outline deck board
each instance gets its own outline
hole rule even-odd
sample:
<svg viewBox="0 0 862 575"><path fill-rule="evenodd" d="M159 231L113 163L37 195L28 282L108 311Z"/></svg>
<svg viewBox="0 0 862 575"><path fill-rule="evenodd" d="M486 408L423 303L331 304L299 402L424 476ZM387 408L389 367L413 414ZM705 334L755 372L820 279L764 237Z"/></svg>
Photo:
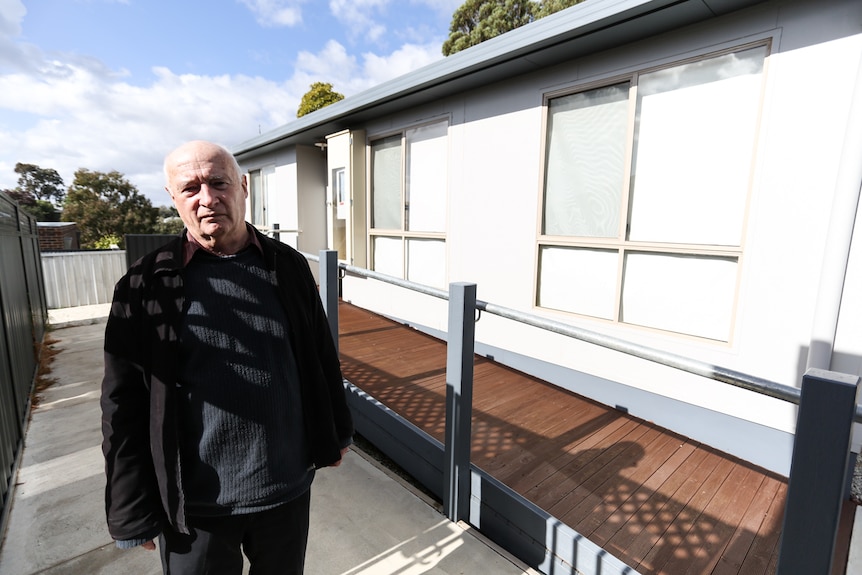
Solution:
<svg viewBox="0 0 862 575"><path fill-rule="evenodd" d="M628 564L634 565L650 551L666 530L671 520L678 515L678 511L687 502L703 480L698 475L707 476L711 471L706 451L696 449L696 444L689 444L678 452L686 458L656 490L646 489L646 498L637 513L631 515L627 521L603 546ZM671 497L666 497L662 493L668 493ZM713 459L713 465L717 463L717 459Z"/></svg>
<svg viewBox="0 0 862 575"><path fill-rule="evenodd" d="M616 507L609 509L610 513L606 515L597 515L590 517L589 524L593 526L592 531L582 533L593 542L604 547L622 528L633 529L642 529L645 525L640 521L633 524L632 520L638 518L641 512L651 495L659 491L674 474L691 454L695 448L691 443L681 443L675 438L669 438L664 448L667 458L656 471L646 469L644 479L626 499L620 501Z"/></svg>
<svg viewBox="0 0 862 575"><path fill-rule="evenodd" d="M730 541L726 550L722 554L713 572L714 575L738 575L741 571L744 563L753 550L753 545L756 540L755 536L760 530L771 506L781 487L780 482L770 477L764 477L763 483L745 513Z"/></svg>
<svg viewBox="0 0 862 575"><path fill-rule="evenodd" d="M638 570L643 573L674 573L667 569L667 563L678 557L689 561L693 561L693 550L699 546L705 536L712 528L711 518L705 512L708 505L729 474L734 465L733 461L714 455L719 459L716 465L700 485L695 486L696 491L686 504L674 508L677 513L673 518L669 517L667 529L641 561Z"/></svg>
<svg viewBox="0 0 862 575"><path fill-rule="evenodd" d="M471 457L476 465L643 574L771 575L776 570L779 538L787 485L786 479L670 431L478 356L474 364L473 415ZM442 341L344 302L339 307L339 344L345 378L442 442L445 433L446 349Z"/></svg>

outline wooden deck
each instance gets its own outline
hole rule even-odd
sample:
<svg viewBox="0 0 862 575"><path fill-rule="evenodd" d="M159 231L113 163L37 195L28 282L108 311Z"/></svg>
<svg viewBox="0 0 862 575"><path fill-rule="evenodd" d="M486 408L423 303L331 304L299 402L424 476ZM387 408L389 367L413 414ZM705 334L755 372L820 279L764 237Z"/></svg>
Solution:
<svg viewBox="0 0 862 575"><path fill-rule="evenodd" d="M775 574L787 484L786 479L660 427L599 404L478 356L474 367L474 394L472 462L643 574ZM444 342L343 302L339 306L340 351L345 378L442 442L444 436L446 347Z"/></svg>

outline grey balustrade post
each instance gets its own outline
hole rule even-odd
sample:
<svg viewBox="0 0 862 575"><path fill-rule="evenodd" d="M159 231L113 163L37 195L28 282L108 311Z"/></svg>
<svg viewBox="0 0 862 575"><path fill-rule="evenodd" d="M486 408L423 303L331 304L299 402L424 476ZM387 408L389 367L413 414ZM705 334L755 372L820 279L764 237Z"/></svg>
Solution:
<svg viewBox="0 0 862 575"><path fill-rule="evenodd" d="M470 465L472 401L473 391L473 367L475 336L476 284L466 283L451 283L449 291L449 303L446 382L445 460L444 481L444 506L446 516L452 521L467 520L469 515L471 470Z"/></svg>
<svg viewBox="0 0 862 575"><path fill-rule="evenodd" d="M809 369L803 378L787 495L777 571L778 575L831 573L842 506L848 495L848 471L852 430L859 388L859 377L817 369Z"/></svg>
<svg viewBox="0 0 862 575"><path fill-rule="evenodd" d="M338 285L338 252L335 250L320 250L319 255L320 285L320 296L327 316L337 352L338 348L338 296L339 292Z"/></svg>
<svg viewBox="0 0 862 575"><path fill-rule="evenodd" d="M280 236L280 224L278 223L274 223L272 227L272 234L273 238L280 242L281 241Z"/></svg>

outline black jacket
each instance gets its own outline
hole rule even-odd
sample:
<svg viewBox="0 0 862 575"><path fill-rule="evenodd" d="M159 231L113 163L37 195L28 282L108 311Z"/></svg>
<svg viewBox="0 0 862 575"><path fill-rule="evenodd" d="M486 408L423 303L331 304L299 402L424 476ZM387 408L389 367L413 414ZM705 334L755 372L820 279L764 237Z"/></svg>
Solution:
<svg viewBox="0 0 862 575"><path fill-rule="evenodd" d="M187 532L179 454L176 394L179 360L178 342L184 301L182 257L185 233L165 246L139 259L117 284L105 334L105 370L101 395L103 450L106 461L106 509L109 532L116 540L132 540L159 532L166 521L180 532ZM340 460L340 450L350 444L354 426L347 405L338 357L314 279L304 255L255 231L263 251L266 267L276 272L278 292L290 324L290 341L300 375L310 465L323 468Z"/></svg>

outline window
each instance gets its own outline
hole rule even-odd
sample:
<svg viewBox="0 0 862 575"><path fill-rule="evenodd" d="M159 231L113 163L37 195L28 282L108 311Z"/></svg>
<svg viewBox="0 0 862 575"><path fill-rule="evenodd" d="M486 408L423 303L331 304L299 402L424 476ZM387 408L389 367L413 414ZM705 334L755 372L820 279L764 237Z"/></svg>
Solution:
<svg viewBox="0 0 862 575"><path fill-rule="evenodd" d="M768 49L763 45L633 75L614 84L548 99L542 220L538 249L537 306L722 341L729 342L761 97L763 68Z"/></svg>
<svg viewBox="0 0 862 575"><path fill-rule="evenodd" d="M448 122L438 122L409 129L402 133L374 140L370 143L371 183L370 235L371 249L371 270L440 288L446 287L446 248L445 244L448 149L447 142Z"/></svg>
<svg viewBox="0 0 862 575"><path fill-rule="evenodd" d="M249 190L251 213L251 224L265 229L268 224L266 214L266 177L261 170L254 170L249 172Z"/></svg>

